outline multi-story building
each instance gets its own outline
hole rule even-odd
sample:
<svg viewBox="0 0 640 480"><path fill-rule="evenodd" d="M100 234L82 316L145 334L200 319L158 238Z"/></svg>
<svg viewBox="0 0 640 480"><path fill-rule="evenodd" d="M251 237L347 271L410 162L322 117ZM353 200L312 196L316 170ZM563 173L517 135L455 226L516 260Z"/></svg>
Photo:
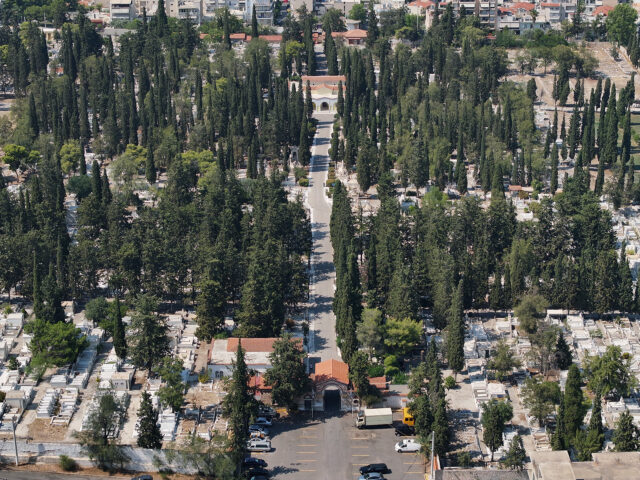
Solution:
<svg viewBox="0 0 640 480"><path fill-rule="evenodd" d="M202 5L201 0L171 0L167 7L167 15L173 17L181 19L190 19L198 23L202 21Z"/></svg>
<svg viewBox="0 0 640 480"><path fill-rule="evenodd" d="M128 21L135 18L135 8L133 4L133 0L111 0L110 5L110 17L111 21L118 20L123 20Z"/></svg>
<svg viewBox="0 0 640 480"><path fill-rule="evenodd" d="M273 0L246 0L245 19L246 22L251 22L252 18L253 10L255 6L257 20L260 25L267 25L269 26L273 25Z"/></svg>

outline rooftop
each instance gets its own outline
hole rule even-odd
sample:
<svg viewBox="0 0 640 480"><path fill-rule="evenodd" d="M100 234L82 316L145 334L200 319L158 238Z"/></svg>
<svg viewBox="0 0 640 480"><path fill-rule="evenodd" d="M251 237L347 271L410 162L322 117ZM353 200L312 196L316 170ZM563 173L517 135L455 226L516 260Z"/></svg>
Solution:
<svg viewBox="0 0 640 480"><path fill-rule="evenodd" d="M349 369L346 363L333 359L317 363L315 367L315 373L313 377L315 381L320 382L335 380L346 385L349 385Z"/></svg>

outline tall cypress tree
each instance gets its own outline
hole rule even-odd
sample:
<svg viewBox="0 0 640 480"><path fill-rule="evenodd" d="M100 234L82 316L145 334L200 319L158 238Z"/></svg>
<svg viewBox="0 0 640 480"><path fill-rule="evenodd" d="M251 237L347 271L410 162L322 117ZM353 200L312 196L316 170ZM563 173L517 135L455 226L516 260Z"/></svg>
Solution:
<svg viewBox="0 0 640 480"><path fill-rule="evenodd" d="M122 319L122 314L121 316L119 297L116 295L115 304L114 323L113 344L116 354L119 358L125 360L127 353L127 348L125 334L125 328Z"/></svg>
<svg viewBox="0 0 640 480"><path fill-rule="evenodd" d="M138 416L139 422L137 428L138 432L137 445L142 448L159 449L162 447L163 438L158 421L158 412L153 407L150 394L145 390L142 394L140 407L138 411Z"/></svg>
<svg viewBox="0 0 640 480"><path fill-rule="evenodd" d="M449 322L447 327L446 348L446 356L449 367L453 370L455 376L464 366L464 339L465 327L463 305L463 280L461 279L458 284L458 286L452 297L449 312Z"/></svg>

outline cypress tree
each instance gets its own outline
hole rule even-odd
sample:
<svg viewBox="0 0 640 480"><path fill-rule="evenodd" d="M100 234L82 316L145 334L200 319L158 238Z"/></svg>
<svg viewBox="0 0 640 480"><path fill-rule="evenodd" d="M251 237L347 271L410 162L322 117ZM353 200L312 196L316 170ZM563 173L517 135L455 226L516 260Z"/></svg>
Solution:
<svg viewBox="0 0 640 480"><path fill-rule="evenodd" d="M149 144L147 148L147 152L145 164L145 176L147 180L150 184L154 184L157 178L157 174L154 157L153 149L153 145Z"/></svg>
<svg viewBox="0 0 640 480"><path fill-rule="evenodd" d="M550 190L552 195L554 195L558 187L558 166L559 162L557 144L554 144L551 154L551 169Z"/></svg>
<svg viewBox="0 0 640 480"><path fill-rule="evenodd" d="M463 280L461 279L458 284L458 286L452 297L451 304L448 315L450 320L447 327L446 348L446 353L448 365L453 371L455 375L464 368L464 342L465 326L463 306Z"/></svg>
<svg viewBox="0 0 640 480"><path fill-rule="evenodd" d="M564 450L567 448L566 429L564 417L565 417L564 412L564 399L562 399L560 403L559 409L556 418L556 428L554 434L552 435L551 442L552 449L555 451L560 450Z"/></svg>
<svg viewBox="0 0 640 480"><path fill-rule="evenodd" d="M569 438L573 437L581 426L585 415L584 404L584 395L581 389L581 376L577 365L572 364L569 369L565 388L564 397L566 434Z"/></svg>
<svg viewBox="0 0 640 480"><path fill-rule="evenodd" d="M119 297L116 295L115 304L114 333L113 334L113 344L116 354L119 358L125 360L127 352L127 348L125 334L125 328L122 319L122 314L121 316Z"/></svg>
<svg viewBox="0 0 640 480"><path fill-rule="evenodd" d="M633 281L626 254L626 246L623 241L619 263L619 279L618 304L619 309L624 312L633 312Z"/></svg>
<svg viewBox="0 0 640 480"><path fill-rule="evenodd" d="M41 286L36 253L34 249L33 256L33 268L32 272L33 282L33 309L36 319L42 319L42 315L44 306L43 304L42 297Z"/></svg>
<svg viewBox="0 0 640 480"><path fill-rule="evenodd" d="M627 409L620 416L616 424L612 439L615 445L615 451L620 452L630 452L637 451L640 447L640 430L635 426L633 418Z"/></svg>
<svg viewBox="0 0 640 480"><path fill-rule="evenodd" d="M163 438L158 421L158 414L157 410L153 408L150 395L147 391L143 391L141 398L141 403L138 412L138 416L139 422L137 428L138 432L137 445L142 448L159 449L162 447Z"/></svg>
<svg viewBox="0 0 640 480"><path fill-rule="evenodd" d="M252 10L252 14L251 31L252 38L256 39L259 38L259 34L257 17L255 5L254 3Z"/></svg>

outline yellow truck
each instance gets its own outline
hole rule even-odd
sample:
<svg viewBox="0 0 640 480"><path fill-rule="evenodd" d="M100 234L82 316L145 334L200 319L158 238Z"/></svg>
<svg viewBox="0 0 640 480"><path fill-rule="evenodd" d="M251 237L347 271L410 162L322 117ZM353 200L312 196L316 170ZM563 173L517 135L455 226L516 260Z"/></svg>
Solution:
<svg viewBox="0 0 640 480"><path fill-rule="evenodd" d="M403 418L402 422L407 425L413 427L415 424L415 420L413 416L410 412L409 407L404 407L403 410Z"/></svg>

